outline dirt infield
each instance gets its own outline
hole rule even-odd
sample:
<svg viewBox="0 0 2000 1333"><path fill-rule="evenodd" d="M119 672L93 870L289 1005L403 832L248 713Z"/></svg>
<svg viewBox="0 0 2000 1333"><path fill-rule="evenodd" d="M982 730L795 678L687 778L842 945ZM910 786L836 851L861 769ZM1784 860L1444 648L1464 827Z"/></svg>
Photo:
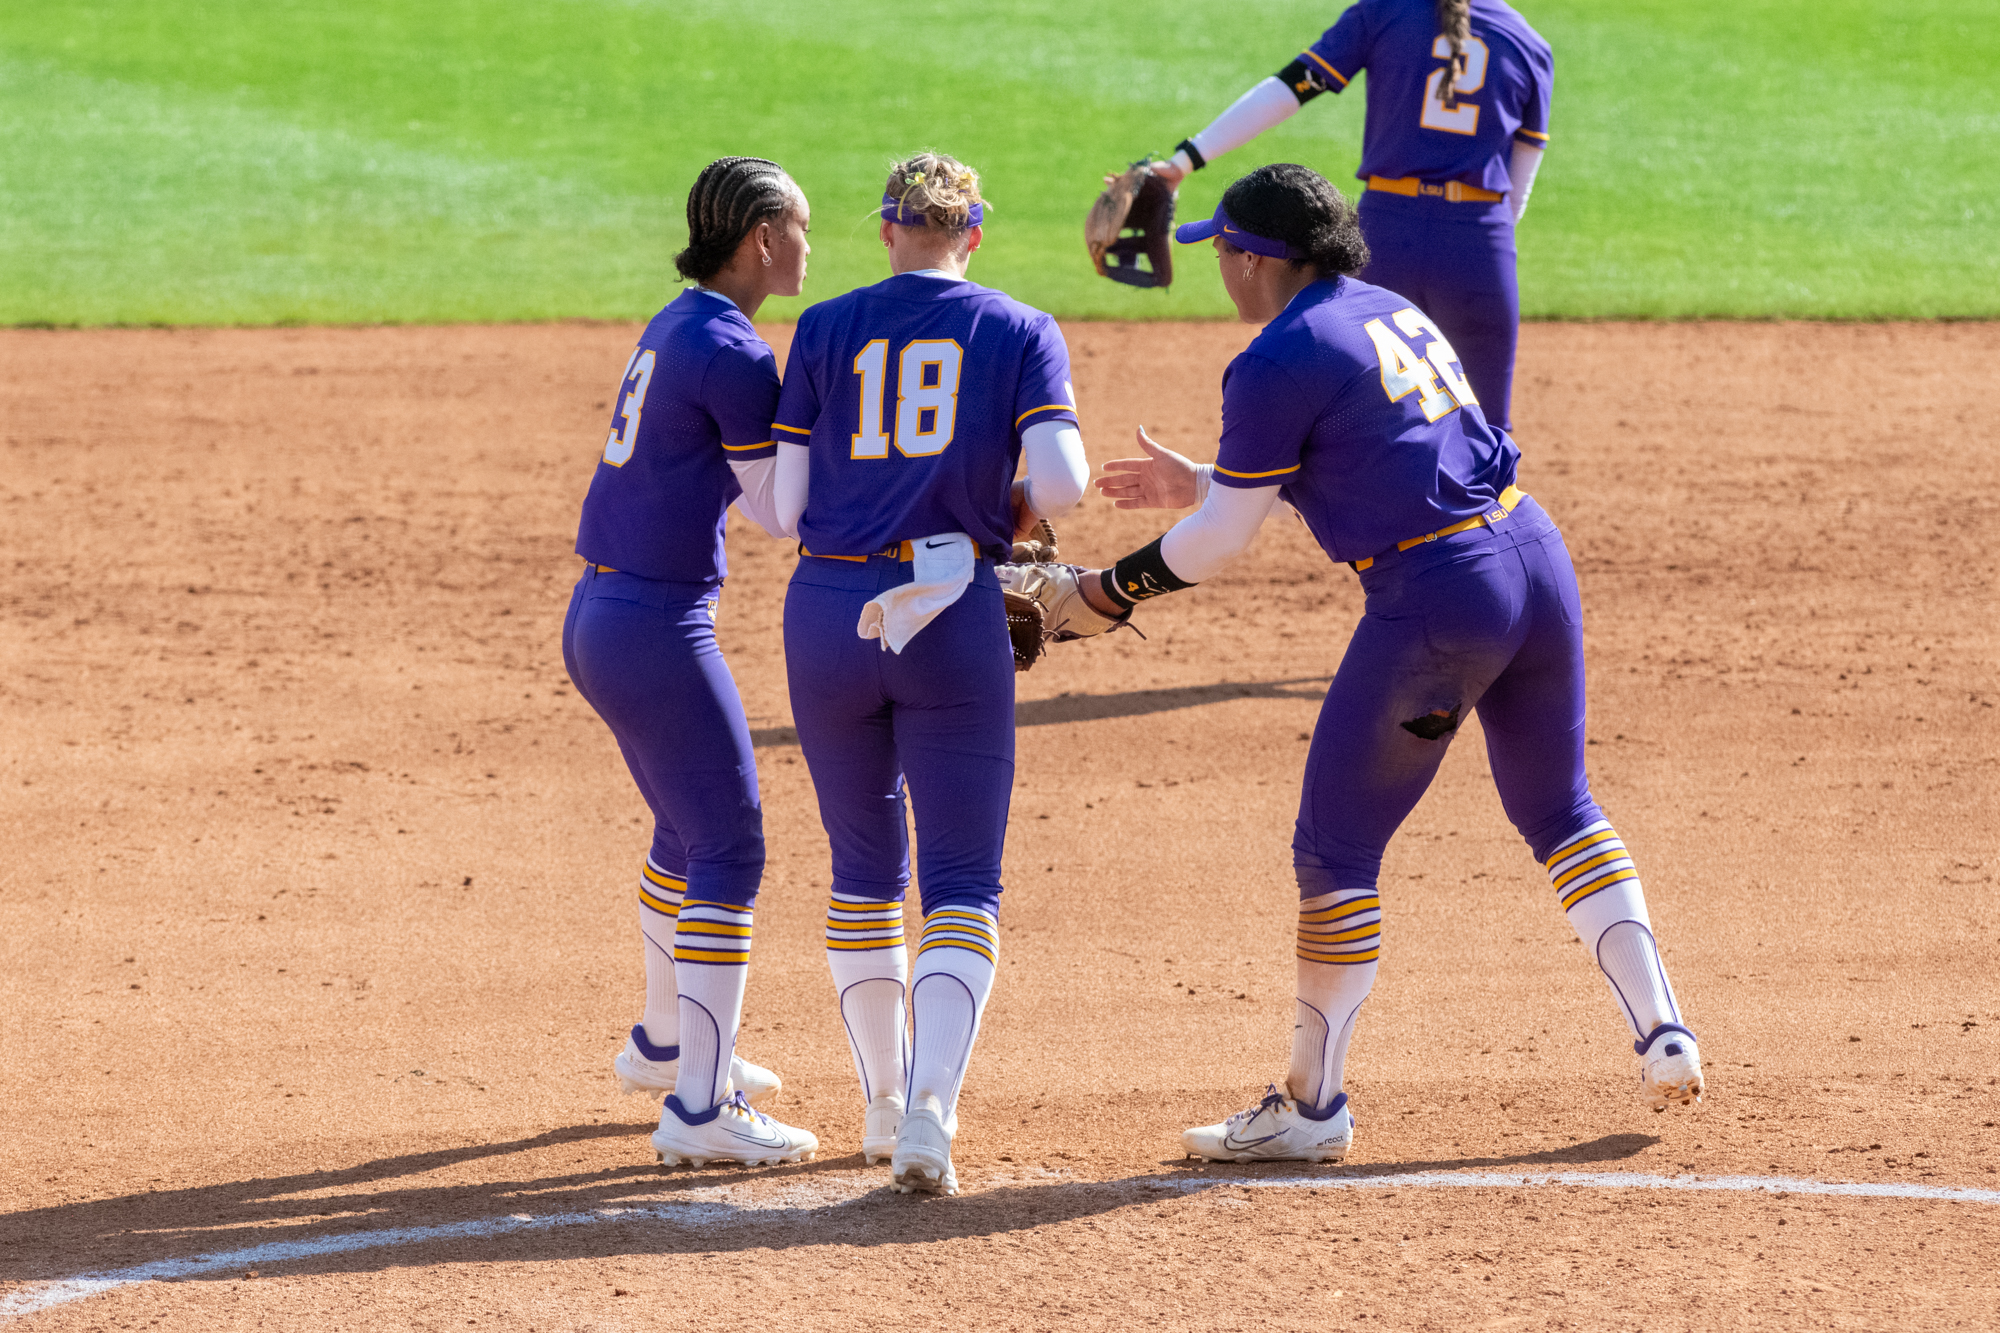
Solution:
<svg viewBox="0 0 2000 1333"><path fill-rule="evenodd" d="M608 1064L638 1008L632 894L646 830L609 736L565 682L558 645L575 517L633 329L601 326L231 332L0 332L0 719L0 987L0 1320L31 1328L1731 1328L1991 1327L2000 1317L2000 891L2000 635L1995 596L2000 326L1538 325L1524 331L1519 404L1524 483L1566 528L1588 612L1595 786L1639 860L1672 974L1711 1064L1707 1106L1655 1117L1639 1105L1629 1039L1492 792L1478 744L1459 744L1384 867L1385 962L1349 1064L1360 1133L1346 1168L1201 1168L1179 1159L1177 1131L1242 1106L1283 1069L1291 1017L1289 826L1317 701L1359 607L1355 581L1284 523L1210 585L1143 609L1147 634L1062 647L1022 684L1000 981L964 1098L959 1199L900 1199L859 1163L859 1100L819 946L827 851L790 729L778 628L790 549L737 530L721 626L758 738L771 848L743 1048L786 1076L779 1114L822 1135L818 1162L774 1171L658 1171L645 1142L652 1108L616 1098ZM1070 327L1092 456L1126 454L1133 423L1211 457L1221 369L1247 328ZM1063 529L1072 559L1114 557L1163 525L1091 501Z"/></svg>

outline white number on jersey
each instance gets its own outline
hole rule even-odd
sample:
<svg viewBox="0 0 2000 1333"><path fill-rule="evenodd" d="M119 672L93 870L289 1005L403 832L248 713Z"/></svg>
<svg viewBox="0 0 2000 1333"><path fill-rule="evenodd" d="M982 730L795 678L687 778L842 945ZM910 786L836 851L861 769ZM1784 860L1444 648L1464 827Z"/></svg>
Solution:
<svg viewBox="0 0 2000 1333"><path fill-rule="evenodd" d="M1418 405L1428 421L1433 422L1462 404L1445 385L1458 378L1455 373L1441 384L1439 368L1428 356L1420 355L1379 319L1372 319L1364 327L1377 349L1381 382L1389 401L1397 402L1414 392L1420 395ZM1420 328L1429 323L1412 308L1394 317L1399 326L1411 331L1403 316L1412 315ZM1447 359L1451 351L1440 337L1431 344L1429 351L1437 351L1441 346Z"/></svg>
<svg viewBox="0 0 2000 1333"><path fill-rule="evenodd" d="M905 346L898 359L898 392L893 441L896 449L908 458L938 455L951 443L955 432L956 400L962 373L963 349L953 340L914 340ZM883 431L882 406L888 351L887 340L870 341L853 362L853 372L860 377L859 429L851 438L850 457L857 459L887 458L891 437Z"/></svg>
<svg viewBox="0 0 2000 1333"><path fill-rule="evenodd" d="M887 457L889 440L882 430L881 411L884 378L887 358L887 339L877 339L869 342L854 359L852 371L861 378L859 417L859 428L851 438L850 457L858 459Z"/></svg>
<svg viewBox="0 0 2000 1333"><path fill-rule="evenodd" d="M636 443L642 409L656 361L656 353L651 350L635 350L621 382L621 390L628 381L633 387L625 395L615 415L603 452L603 461L614 467L622 467L632 456Z"/></svg>
<svg viewBox="0 0 2000 1333"><path fill-rule="evenodd" d="M1435 369L1445 385L1461 406L1469 406L1478 403L1473 391L1458 367L1459 357L1433 320L1413 308L1408 308L1394 315L1393 321L1407 337L1428 336L1432 340L1425 349L1425 357Z"/></svg>
<svg viewBox="0 0 2000 1333"><path fill-rule="evenodd" d="M1421 127L1466 135L1475 135L1480 111L1478 105L1456 100L1477 92L1483 85L1489 62L1489 49L1480 38L1468 36L1463 43L1465 69L1454 84L1455 106L1446 107L1441 94L1444 70L1433 71L1427 80L1420 118ZM1434 41L1432 52L1434 58L1451 58L1448 38L1441 35Z"/></svg>

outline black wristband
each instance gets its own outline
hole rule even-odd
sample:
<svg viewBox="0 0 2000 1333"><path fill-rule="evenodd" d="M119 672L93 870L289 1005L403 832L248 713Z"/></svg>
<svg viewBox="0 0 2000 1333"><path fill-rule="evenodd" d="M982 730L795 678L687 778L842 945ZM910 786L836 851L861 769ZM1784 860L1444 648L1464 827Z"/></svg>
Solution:
<svg viewBox="0 0 2000 1333"><path fill-rule="evenodd" d="M1193 170L1201 170L1206 164L1206 160L1190 139L1183 139L1176 147L1176 151L1184 151L1188 154Z"/></svg>
<svg viewBox="0 0 2000 1333"><path fill-rule="evenodd" d="M1100 572L1100 589L1121 613L1129 613L1137 603L1120 593L1116 585L1115 568L1106 568Z"/></svg>
<svg viewBox="0 0 2000 1333"><path fill-rule="evenodd" d="M1164 560L1162 547L1164 534L1148 545L1120 559L1106 575L1105 590L1126 609L1140 601L1195 586L1175 575Z"/></svg>

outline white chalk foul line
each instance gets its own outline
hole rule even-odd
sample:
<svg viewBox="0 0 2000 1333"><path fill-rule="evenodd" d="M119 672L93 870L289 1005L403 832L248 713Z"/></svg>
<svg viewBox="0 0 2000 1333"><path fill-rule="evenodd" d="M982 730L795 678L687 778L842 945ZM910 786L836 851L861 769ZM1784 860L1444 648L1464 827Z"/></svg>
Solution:
<svg viewBox="0 0 2000 1333"><path fill-rule="evenodd" d="M537 1216L522 1214L441 1225L397 1228L267 1243L26 1286L0 1299L0 1318L15 1319L119 1288L155 1281L175 1280L356 1251L459 1239L495 1237L609 1223L662 1222L685 1227L743 1226L783 1221L805 1210L848 1204L882 1190L877 1176L869 1176L844 1189L830 1182L814 1187L789 1189L761 1205L741 1206L710 1198L641 1206L605 1208ZM1679 1176L1610 1172L1457 1173L1423 1172L1372 1176L1309 1175L1274 1177L1203 1176L1183 1179L1071 1182L1097 1188L1133 1187L1197 1192L1213 1188L1366 1190L1383 1189L1569 1187L1612 1190L1718 1191L2000 1204L2000 1190L1899 1183L1856 1183L1773 1176Z"/></svg>

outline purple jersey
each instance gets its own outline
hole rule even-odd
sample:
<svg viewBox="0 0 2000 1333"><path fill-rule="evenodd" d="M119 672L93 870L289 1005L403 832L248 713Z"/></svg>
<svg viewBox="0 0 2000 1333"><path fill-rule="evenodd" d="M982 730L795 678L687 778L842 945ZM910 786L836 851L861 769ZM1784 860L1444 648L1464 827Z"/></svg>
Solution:
<svg viewBox="0 0 2000 1333"><path fill-rule="evenodd" d="M1546 147L1552 82L1552 54L1548 43L1502 0L1472 0L1465 70L1455 84L1455 106L1445 106L1440 88L1449 48L1438 32L1433 0L1360 0L1302 55L1307 67L1335 91L1342 89L1365 67L1368 72L1363 148L1358 177L1416 178L1433 183L1457 181L1505 194L1510 188L1507 164L1513 140Z"/></svg>
<svg viewBox="0 0 2000 1333"><path fill-rule="evenodd" d="M1246 489L1278 484L1328 554L1338 561L1360 560L1493 509L1502 491L1514 481L1518 451L1508 437L1487 423L1449 345L1429 319L1398 294L1346 277L1316 282L1303 289L1227 368L1223 384L1223 428L1213 482Z"/></svg>
<svg viewBox="0 0 2000 1333"><path fill-rule="evenodd" d="M718 583L727 572L723 541L728 505L742 492L728 463L775 455L770 426L778 401L779 383L774 353L732 302L707 290L689 289L651 319L627 365L618 393L606 442L583 507L576 552L590 562L649 579L688 583Z"/></svg>
<svg viewBox="0 0 2000 1333"><path fill-rule="evenodd" d="M1067 348L1053 318L971 281L905 273L807 309L802 315L791 347L774 428L780 440L810 446L810 494L799 532L805 550L818 555L869 555L899 541L962 531L988 552L1013 540L1009 489L1019 461L1021 430L1038 422L1076 419Z"/></svg>

